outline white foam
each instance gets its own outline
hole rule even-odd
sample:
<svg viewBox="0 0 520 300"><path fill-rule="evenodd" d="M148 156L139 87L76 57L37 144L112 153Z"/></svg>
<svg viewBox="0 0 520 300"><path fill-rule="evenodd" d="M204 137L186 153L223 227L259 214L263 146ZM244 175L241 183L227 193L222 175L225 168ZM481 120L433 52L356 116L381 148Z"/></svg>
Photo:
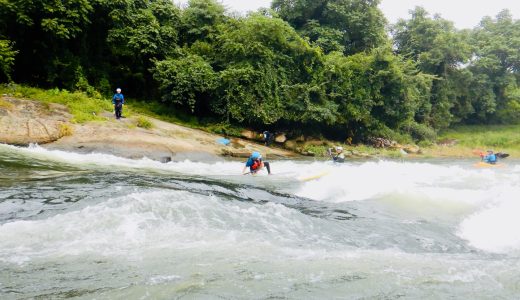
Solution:
<svg viewBox="0 0 520 300"><path fill-rule="evenodd" d="M135 193L129 196L115 199L76 211L62 214L44 220L28 221L16 221L0 225L0 260L16 263L23 263L30 259L41 257L68 255L79 255L91 253L108 256L138 256L160 249L170 249L167 251L214 251L227 254L245 251L239 255L253 255L272 247L283 247L297 243L308 244L308 240L320 238L328 234L320 230L326 227L321 225L324 221L301 214L297 211L278 204L269 203L264 205L252 206L247 203L223 201L213 196L206 196L180 191L162 191L156 192Z"/></svg>
<svg viewBox="0 0 520 300"><path fill-rule="evenodd" d="M134 160L101 154L80 154L61 151L50 151L37 146L26 148L0 145L1 151L12 151L38 159L73 165L87 169L107 169L122 168L131 172L157 172L201 176L229 182L253 184L319 201L338 203L343 202L373 200L389 204L396 209L410 213L406 220L414 220L414 217L448 216L455 222L463 221L457 231L460 236L468 240L470 244L483 250L501 252L520 249L520 236L515 230L520 224L515 215L520 206L516 200L520 190L520 167L513 162L504 168L476 169L468 161L454 165L420 162L374 161L359 163L334 164L321 161L276 161L271 163L275 176L257 178L239 175L244 163L239 161L227 161L211 163L184 161L165 164L147 159ZM79 212L55 216L59 224L76 224L62 233L72 240L70 250L73 246L76 235L87 231L86 239L79 241L80 245L91 244L94 249L97 242L104 243L97 237L96 226L103 228L107 227L117 232L117 236L106 236L107 240L114 238L121 249L128 244L139 244L151 234L142 228L154 220L154 213L150 211L143 213L133 211L131 206L141 202L132 201L115 209L111 205L119 200L113 200L104 206L91 207L82 211L83 219L94 219L97 225L91 228L80 223ZM275 226L270 226L268 222L281 225L292 218L280 214L279 208L266 213L253 205L246 209L242 207L239 213L231 207L227 207L227 213L234 212L240 215L251 213L250 220L254 223L258 220L270 221L256 224L271 232L281 230ZM17 226L13 230L32 237L32 230L39 231L41 223L16 222L16 224L3 224L0 232L9 236L10 226ZM227 223L222 216L215 218L216 211L207 208L211 215L196 218L204 225L214 222ZM50 232L59 232L64 229L50 223L42 227L48 227L47 232L40 232L45 237ZM300 182L296 179L318 174L327 175L305 182ZM235 239L237 232L230 226L226 238ZM196 216L201 213L199 208L191 208L190 212ZM201 205L205 202L199 197L192 201ZM22 248L18 260L23 261L25 252ZM50 241L43 239L41 243L52 242L53 233L49 235ZM164 201L164 196L153 195L158 199ZM186 236L195 235L193 231L187 231ZM243 224L239 221L236 226L243 228ZM269 218L278 216L278 221ZM179 214L178 218L189 218ZM210 236L205 236L206 240L212 240ZM172 226L178 226L177 219ZM221 202L213 199L213 204ZM36 244L28 244L29 249ZM144 206L157 203L153 201ZM290 181L296 184L286 184ZM88 241L90 231L92 235Z"/></svg>
<svg viewBox="0 0 520 300"><path fill-rule="evenodd" d="M492 252L502 253L520 250L520 217L519 219L520 205L518 195L520 195L520 188L512 188L508 190L497 192L494 201L481 210L465 219L461 224L459 230L459 235L463 238L468 240L470 244L480 249Z"/></svg>

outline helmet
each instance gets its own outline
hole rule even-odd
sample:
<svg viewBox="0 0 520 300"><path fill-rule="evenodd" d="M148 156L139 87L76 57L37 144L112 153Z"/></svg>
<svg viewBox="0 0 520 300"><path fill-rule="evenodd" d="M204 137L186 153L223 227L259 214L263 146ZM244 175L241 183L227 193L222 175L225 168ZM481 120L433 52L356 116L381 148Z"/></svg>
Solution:
<svg viewBox="0 0 520 300"><path fill-rule="evenodd" d="M116 91L116 92L120 93L118 92L121 92L121 88L117 88Z"/></svg>
<svg viewBox="0 0 520 300"><path fill-rule="evenodd" d="M261 154L260 153L255 151L255 152L252 153L251 158L254 159L259 159L261 158Z"/></svg>
<svg viewBox="0 0 520 300"><path fill-rule="evenodd" d="M339 146L335 148L337 149L335 150L339 151L343 151L343 147Z"/></svg>

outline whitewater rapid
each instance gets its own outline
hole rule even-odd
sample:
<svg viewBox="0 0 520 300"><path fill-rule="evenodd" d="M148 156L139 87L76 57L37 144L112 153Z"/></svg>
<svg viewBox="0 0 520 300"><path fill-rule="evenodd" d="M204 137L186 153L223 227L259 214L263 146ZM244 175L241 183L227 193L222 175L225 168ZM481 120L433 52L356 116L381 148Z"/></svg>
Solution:
<svg viewBox="0 0 520 300"><path fill-rule="evenodd" d="M133 160L102 154L81 154L49 150L36 146L25 148L0 145L0 163L5 172L0 177L0 278L0 292L7 297L61 297L73 289L83 298L132 298L168 299L172 294L197 298L343 298L381 297L396 298L445 298L455 295L513 298L520 293L520 235L517 230L519 226L520 165L513 159L502 168L476 169L471 160L434 160L412 161L383 160L355 161L337 165L326 161L271 161L273 175L245 176L240 174L244 163L240 161L196 162L188 161L162 163L146 159Z"/></svg>

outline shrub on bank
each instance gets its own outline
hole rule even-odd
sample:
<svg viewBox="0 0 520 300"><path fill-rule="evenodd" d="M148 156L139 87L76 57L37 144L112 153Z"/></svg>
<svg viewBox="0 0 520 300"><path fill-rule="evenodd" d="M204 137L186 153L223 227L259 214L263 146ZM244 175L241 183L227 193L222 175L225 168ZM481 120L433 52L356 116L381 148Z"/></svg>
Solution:
<svg viewBox="0 0 520 300"><path fill-rule="evenodd" d="M146 117L140 116L137 119L137 127L143 128L146 129L151 129L153 126L152 122L148 119Z"/></svg>

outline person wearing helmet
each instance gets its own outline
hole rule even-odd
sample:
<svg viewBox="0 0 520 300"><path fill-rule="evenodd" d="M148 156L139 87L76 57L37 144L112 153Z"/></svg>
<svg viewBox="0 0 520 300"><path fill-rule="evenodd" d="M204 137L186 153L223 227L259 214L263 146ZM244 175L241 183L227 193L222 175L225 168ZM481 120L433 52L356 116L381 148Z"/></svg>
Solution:
<svg viewBox="0 0 520 300"><path fill-rule="evenodd" d="M117 88L116 91L116 95L115 93L112 99L112 102L114 106L115 113L116 119L120 119L122 115L122 108L124 104L124 97L122 93L120 88Z"/></svg>
<svg viewBox="0 0 520 300"><path fill-rule="evenodd" d="M269 147L273 140L273 136L274 137L272 133L268 131L264 131L263 133L263 137L265 146Z"/></svg>
<svg viewBox="0 0 520 300"><path fill-rule="evenodd" d="M334 162L343 163L345 160L345 156L343 152L343 147L338 146L336 147L335 148L335 153L332 153L332 148L329 148L329 154L333 160Z"/></svg>
<svg viewBox="0 0 520 300"><path fill-rule="evenodd" d="M497 157L492 150L488 150L487 153L487 155L482 155L482 160L487 163L490 164L496 164L497 160Z"/></svg>
<svg viewBox="0 0 520 300"><path fill-rule="evenodd" d="M258 173L261 169L265 167L269 173L267 174L271 174L270 166L269 162L264 162L260 153L255 151L251 155L247 161L243 169L242 173L244 174L248 174L249 173L245 173L247 168L249 168L250 172L248 172L254 175L254 174Z"/></svg>

